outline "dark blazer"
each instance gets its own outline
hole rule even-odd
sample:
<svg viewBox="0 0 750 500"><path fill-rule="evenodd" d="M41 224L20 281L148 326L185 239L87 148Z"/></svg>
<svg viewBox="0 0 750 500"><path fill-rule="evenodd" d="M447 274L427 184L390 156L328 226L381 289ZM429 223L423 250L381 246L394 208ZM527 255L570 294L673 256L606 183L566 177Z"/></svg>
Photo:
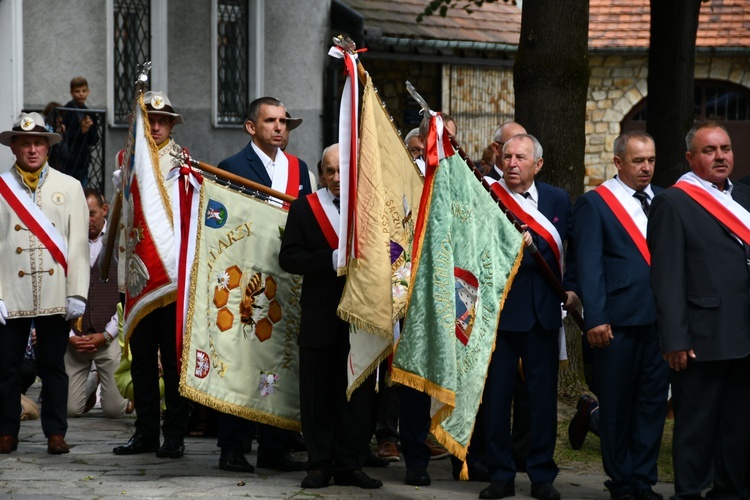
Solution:
<svg viewBox="0 0 750 500"><path fill-rule="evenodd" d="M490 170L486 176L499 181L502 177L495 168L494 165Z"/></svg>
<svg viewBox="0 0 750 500"><path fill-rule="evenodd" d="M265 167L252 147L252 141L249 141L244 149L220 162L218 168L222 169L245 178L252 181L271 187L272 181L268 174ZM299 196L312 193L307 164L299 158L300 182Z"/></svg>
<svg viewBox="0 0 750 500"><path fill-rule="evenodd" d="M653 324L656 320L656 310L650 283L650 268L630 236L600 195L592 191L580 196L573 209L572 244L575 248L578 285L583 305L585 325L586 330L605 324L616 326L643 326ZM655 195L661 188L652 186Z"/></svg>
<svg viewBox="0 0 750 500"><path fill-rule="evenodd" d="M528 251L525 251L523 259L506 299L501 315L498 329L505 331L522 332L530 330L537 319L545 330L557 329L562 325L560 301ZM567 192L562 189L537 181L538 199L538 210L550 220L559 232L562 240L566 239L571 218L571 203ZM559 266L554 254L545 240L532 232L532 237L539 250L552 271L559 278ZM566 282L564 289L571 289L570 285Z"/></svg>
<svg viewBox="0 0 750 500"><path fill-rule="evenodd" d="M711 361L744 358L750 353L750 274L746 260L745 250L735 237L700 205L680 189L671 187L655 197L651 207L648 229L648 244L652 257L651 281L656 301L658 327L661 338L663 352L694 349L697 361ZM750 209L750 187L735 182L731 196L746 209Z"/></svg>
<svg viewBox="0 0 750 500"><path fill-rule="evenodd" d="M334 270L332 260L333 250L327 241L313 213L306 196L302 196L291 204L279 256L279 262L282 269L287 272L304 276L301 294L301 322L298 342L299 346L319 348L330 346L333 342L337 333L346 324L335 314L343 292L345 281L345 276L338 277Z"/></svg>

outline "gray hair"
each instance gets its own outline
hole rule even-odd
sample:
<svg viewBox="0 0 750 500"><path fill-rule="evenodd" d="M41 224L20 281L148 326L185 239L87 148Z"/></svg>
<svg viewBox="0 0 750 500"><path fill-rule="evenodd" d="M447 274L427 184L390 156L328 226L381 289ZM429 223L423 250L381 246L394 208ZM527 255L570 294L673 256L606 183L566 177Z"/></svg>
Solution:
<svg viewBox="0 0 750 500"><path fill-rule="evenodd" d="M417 137L420 135L420 131L418 127L414 128L408 132L404 139L404 143L408 145L408 143L412 138Z"/></svg>
<svg viewBox="0 0 750 500"><path fill-rule="evenodd" d="M631 138L636 138L644 142L650 140L653 144L655 142L652 136L645 131L641 130L630 130L632 131L625 132L619 135L615 140L613 144L613 152L616 157L623 158L626 153L628 143Z"/></svg>
<svg viewBox="0 0 750 500"><path fill-rule="evenodd" d="M525 138L531 140L533 144L534 162L538 161L538 160L543 158L543 149L540 143L537 138L530 134L519 134L512 137L507 141L503 147L503 155L511 142L516 140Z"/></svg>
<svg viewBox="0 0 750 500"><path fill-rule="evenodd" d="M321 156L321 160L322 170L325 171L326 162L325 161L325 157L328 153L331 150L335 147L338 147L339 143L335 143L330 145L324 149Z"/></svg>

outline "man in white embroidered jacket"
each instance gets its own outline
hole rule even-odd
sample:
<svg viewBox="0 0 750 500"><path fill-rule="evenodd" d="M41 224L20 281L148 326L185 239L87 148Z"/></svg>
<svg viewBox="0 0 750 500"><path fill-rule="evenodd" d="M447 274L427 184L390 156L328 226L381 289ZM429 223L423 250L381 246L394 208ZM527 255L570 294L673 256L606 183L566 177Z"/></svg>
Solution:
<svg viewBox="0 0 750 500"><path fill-rule="evenodd" d="M42 116L37 113L22 113L11 130L0 133L0 143L10 147L16 158L16 164L0 178L0 252L5 258L4 266L0 266L0 453L9 453L17 449L21 410L19 370L32 324L37 330L37 366L39 375L43 380L41 421L50 454L69 453L69 448L64 439L67 429L67 407L68 383L64 361L68 340L68 321L80 317L84 312L89 285L87 221L87 207L81 184L75 179L49 167L47 161L48 149L62 139L58 134L48 132Z"/></svg>

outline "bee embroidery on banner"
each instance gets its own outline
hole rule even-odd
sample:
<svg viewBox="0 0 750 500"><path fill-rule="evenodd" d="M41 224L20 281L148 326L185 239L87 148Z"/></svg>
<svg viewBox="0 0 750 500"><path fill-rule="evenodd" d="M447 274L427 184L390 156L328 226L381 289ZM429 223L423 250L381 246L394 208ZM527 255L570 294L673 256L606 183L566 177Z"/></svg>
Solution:
<svg viewBox="0 0 750 500"><path fill-rule="evenodd" d="M255 273L248 281L244 289L243 297L240 304L240 316L243 327L243 334L246 339L247 335L246 327L249 325L253 330L256 324L253 318L253 309L258 309L262 307L256 304L256 297L262 294L265 290L261 273ZM242 277L244 282L245 276Z"/></svg>

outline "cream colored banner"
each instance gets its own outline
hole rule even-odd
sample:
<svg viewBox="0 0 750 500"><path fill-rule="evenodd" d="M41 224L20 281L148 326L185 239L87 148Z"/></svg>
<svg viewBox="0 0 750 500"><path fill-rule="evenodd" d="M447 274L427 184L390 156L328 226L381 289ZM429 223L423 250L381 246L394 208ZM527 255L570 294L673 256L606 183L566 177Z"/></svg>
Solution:
<svg viewBox="0 0 750 500"><path fill-rule="evenodd" d="M204 179L197 216L197 236L195 257L192 267L180 386L183 395L204 405L252 420L292 430L300 430L297 332L299 333L301 277L287 274L280 269L278 259L282 232L286 222L286 212L259 200Z"/></svg>

